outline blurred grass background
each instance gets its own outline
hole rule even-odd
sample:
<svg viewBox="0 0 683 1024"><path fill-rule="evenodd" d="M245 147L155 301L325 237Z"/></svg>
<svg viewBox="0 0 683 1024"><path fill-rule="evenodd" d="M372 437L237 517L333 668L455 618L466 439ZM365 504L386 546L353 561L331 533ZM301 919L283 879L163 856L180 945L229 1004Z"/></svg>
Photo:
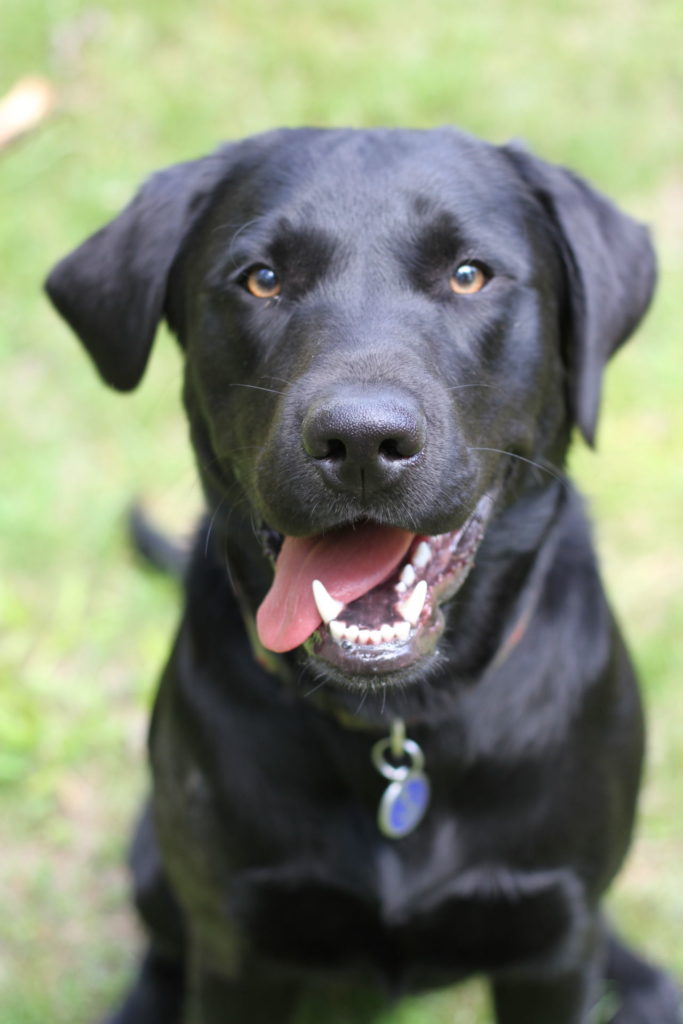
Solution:
<svg viewBox="0 0 683 1024"><path fill-rule="evenodd" d="M137 934L125 905L125 875L121 867L131 817L144 786L144 732L153 687L178 611L174 587L135 568L127 548L122 517L130 496L148 494L160 515L181 529L189 526L200 502L179 407L180 365L172 343L161 337L142 390L127 398L103 390L76 343L41 298L41 280L52 262L117 211L151 169L210 151L218 141L282 124L429 125L451 122L496 141L521 136L541 155L572 166L653 227L661 259L661 285L656 305L638 336L610 367L598 455L577 449L573 464L591 503L609 585L641 670L651 724L649 761L638 842L611 901L612 912L632 939L683 977L682 815L683 621L683 361L679 352L683 293L683 10L680 0L497 0L457 7L432 0L232 0L146 0L0 0L0 95L27 72L47 74L58 88L59 110L43 127L0 153L0 559L0 1024L76 1024L93 1020L125 982ZM490 1019L478 986L405 1004L386 1024L473 1024Z"/></svg>

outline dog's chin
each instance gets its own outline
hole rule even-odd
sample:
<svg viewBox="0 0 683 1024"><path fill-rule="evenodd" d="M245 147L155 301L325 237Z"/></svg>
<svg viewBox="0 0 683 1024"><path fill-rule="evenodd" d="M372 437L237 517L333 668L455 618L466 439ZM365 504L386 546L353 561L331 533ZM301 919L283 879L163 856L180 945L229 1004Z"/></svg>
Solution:
<svg viewBox="0 0 683 1024"><path fill-rule="evenodd" d="M460 529L433 537L417 536L405 560L389 578L360 598L346 606L339 618L320 626L303 645L311 669L318 677L351 689L371 689L393 685L408 685L431 674L440 661L438 647L446 625L444 607L461 588L473 567L478 549L484 536L492 505L491 497L486 496L479 503L475 511Z"/></svg>
<svg viewBox="0 0 683 1024"><path fill-rule="evenodd" d="M389 690L404 690L413 686L422 685L437 672L442 660L439 648L435 646L431 651L417 655L405 651L399 657L381 656L372 662L366 653L357 660L350 656L343 660L334 652L324 652L320 655L316 653L317 635L302 647L302 657L309 673L319 685L328 684L337 689L359 694L380 694L385 696ZM332 653L328 658L324 653Z"/></svg>

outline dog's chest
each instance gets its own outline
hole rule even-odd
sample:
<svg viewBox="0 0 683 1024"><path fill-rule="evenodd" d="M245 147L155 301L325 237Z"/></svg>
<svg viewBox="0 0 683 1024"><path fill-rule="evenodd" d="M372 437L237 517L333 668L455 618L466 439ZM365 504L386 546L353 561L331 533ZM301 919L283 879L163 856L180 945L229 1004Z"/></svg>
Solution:
<svg viewBox="0 0 683 1024"><path fill-rule="evenodd" d="M308 859L241 874L234 881L239 929L258 952L306 970L358 968L398 987L412 989L453 981L474 972L499 969L540 957L558 956L581 921L575 880L561 871L524 874L493 866L457 871L457 835L452 825L444 825L431 850L423 844L418 859L408 850L383 839L368 850L364 862L337 870L332 862L321 867Z"/></svg>
<svg viewBox="0 0 683 1024"><path fill-rule="evenodd" d="M366 756L355 759L345 752L345 785L331 762L319 757L314 772L301 746L288 748L288 757L262 743L258 757L248 757L234 731L221 771L207 777L189 759L182 768L181 743L162 754L167 768L157 776L157 811L167 868L198 928L215 936L213 955L219 968L237 947L307 972L316 967L324 971L359 968L397 988L412 989L449 982L474 972L497 970L538 958L556 957L582 921L583 896L574 875L564 870L522 871L509 831L498 824L503 810L494 804L478 824L436 789L426 817L412 834L394 841L381 835L376 820L377 805L385 784ZM157 759L169 737L162 717L155 732Z"/></svg>

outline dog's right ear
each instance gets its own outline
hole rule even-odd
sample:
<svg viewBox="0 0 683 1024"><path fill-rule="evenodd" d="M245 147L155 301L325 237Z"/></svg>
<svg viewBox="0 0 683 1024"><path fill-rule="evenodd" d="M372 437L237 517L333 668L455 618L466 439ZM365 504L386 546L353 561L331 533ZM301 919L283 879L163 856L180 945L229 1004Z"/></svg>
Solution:
<svg viewBox="0 0 683 1024"><path fill-rule="evenodd" d="M54 305L82 341L103 379L110 385L124 392L134 388L143 375L156 331L163 314L169 272L183 242L210 200L229 163L224 149L208 157L171 167L154 175L146 182L132 201L118 216L56 265L47 279L45 287Z"/></svg>

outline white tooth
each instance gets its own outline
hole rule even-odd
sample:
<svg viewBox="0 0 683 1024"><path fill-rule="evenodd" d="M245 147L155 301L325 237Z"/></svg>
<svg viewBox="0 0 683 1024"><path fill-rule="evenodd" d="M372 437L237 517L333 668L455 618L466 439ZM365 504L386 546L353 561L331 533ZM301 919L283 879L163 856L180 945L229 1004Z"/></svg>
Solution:
<svg viewBox="0 0 683 1024"><path fill-rule="evenodd" d="M404 620L404 621L394 623L393 628L397 639L401 641L406 641L409 637L411 626L410 622Z"/></svg>
<svg viewBox="0 0 683 1024"><path fill-rule="evenodd" d="M416 579L416 574L412 564L406 564L401 573L399 579L406 587L412 586Z"/></svg>
<svg viewBox="0 0 683 1024"><path fill-rule="evenodd" d="M345 638L346 639L352 642L356 642L358 638L359 632L359 628L355 623L346 627Z"/></svg>
<svg viewBox="0 0 683 1024"><path fill-rule="evenodd" d="M395 585L394 589L395 589L397 593L402 594L407 590L406 584L399 580Z"/></svg>
<svg viewBox="0 0 683 1024"><path fill-rule="evenodd" d="M386 643L392 642L395 637L395 631L392 625L385 623L381 626L380 632L382 641Z"/></svg>
<svg viewBox="0 0 683 1024"><path fill-rule="evenodd" d="M432 556L432 552L429 544L425 541L421 541L418 545L412 559L412 564L417 568L424 568L429 562Z"/></svg>
<svg viewBox="0 0 683 1024"><path fill-rule="evenodd" d="M358 635L357 642L362 645L368 644L370 641L370 631L366 629L360 629Z"/></svg>
<svg viewBox="0 0 683 1024"><path fill-rule="evenodd" d="M332 620L329 624L329 628L332 639L339 644L344 638L346 633L347 627L345 623L339 620Z"/></svg>
<svg viewBox="0 0 683 1024"><path fill-rule="evenodd" d="M325 624L329 624L333 620L337 619L340 612L344 609L345 605L331 596L322 582L318 580L313 580L312 585L313 596L318 611Z"/></svg>
<svg viewBox="0 0 683 1024"><path fill-rule="evenodd" d="M369 637L369 642L372 644L380 644L382 641L382 637L381 630L371 630Z"/></svg>
<svg viewBox="0 0 683 1024"><path fill-rule="evenodd" d="M402 602L399 604L398 609L403 618L412 625L416 626L421 614L427 595L427 580L421 580L415 587L411 594Z"/></svg>

